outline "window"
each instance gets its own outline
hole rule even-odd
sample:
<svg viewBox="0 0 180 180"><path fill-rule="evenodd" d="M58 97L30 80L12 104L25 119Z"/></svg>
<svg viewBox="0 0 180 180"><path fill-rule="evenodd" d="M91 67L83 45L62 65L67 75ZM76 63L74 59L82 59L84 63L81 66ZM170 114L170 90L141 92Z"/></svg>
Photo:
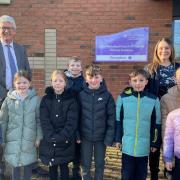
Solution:
<svg viewBox="0 0 180 180"><path fill-rule="evenodd" d="M173 20L173 43L175 51L175 59L179 61L180 61L180 1L178 0L173 0L173 18L172 16Z"/></svg>
<svg viewBox="0 0 180 180"><path fill-rule="evenodd" d="M0 0L0 4L10 4L11 2L11 0Z"/></svg>
<svg viewBox="0 0 180 180"><path fill-rule="evenodd" d="M179 19L175 19L173 23L173 41L175 52L175 59L179 61L180 61L180 17Z"/></svg>

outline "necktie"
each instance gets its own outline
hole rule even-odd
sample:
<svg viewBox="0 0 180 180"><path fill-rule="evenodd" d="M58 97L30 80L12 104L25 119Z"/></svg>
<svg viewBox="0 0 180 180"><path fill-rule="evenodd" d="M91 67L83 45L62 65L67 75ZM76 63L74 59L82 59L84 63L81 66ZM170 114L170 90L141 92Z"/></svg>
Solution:
<svg viewBox="0 0 180 180"><path fill-rule="evenodd" d="M6 45L6 46L8 50L8 54L9 62L11 70L12 80L13 82L14 75L17 71L14 58L12 54L10 48L12 47L10 45Z"/></svg>

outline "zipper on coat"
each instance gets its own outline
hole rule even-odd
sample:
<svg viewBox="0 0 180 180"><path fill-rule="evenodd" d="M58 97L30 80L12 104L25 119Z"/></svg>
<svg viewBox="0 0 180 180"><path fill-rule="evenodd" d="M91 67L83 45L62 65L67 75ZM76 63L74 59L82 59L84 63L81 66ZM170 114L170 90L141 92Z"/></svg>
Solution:
<svg viewBox="0 0 180 180"><path fill-rule="evenodd" d="M140 111L140 93L138 93L137 106L136 122L136 130L135 139L134 152L134 156L136 156L136 150L138 141L138 137L139 125L140 117L139 119Z"/></svg>
<svg viewBox="0 0 180 180"><path fill-rule="evenodd" d="M95 95L93 91L92 97L93 95L92 104L92 135L94 141L94 99Z"/></svg>
<svg viewBox="0 0 180 180"><path fill-rule="evenodd" d="M24 108L25 104L24 103L26 102L22 101L22 103L20 100L20 104L22 107L23 112L22 115L23 115L22 122L22 127L21 125L22 130L21 139L20 144L21 142L20 147L20 151L18 153L18 159L19 157L18 162L18 166L21 165L20 158L22 151L22 144L23 132L24 120L24 116L25 118L24 113L25 109Z"/></svg>

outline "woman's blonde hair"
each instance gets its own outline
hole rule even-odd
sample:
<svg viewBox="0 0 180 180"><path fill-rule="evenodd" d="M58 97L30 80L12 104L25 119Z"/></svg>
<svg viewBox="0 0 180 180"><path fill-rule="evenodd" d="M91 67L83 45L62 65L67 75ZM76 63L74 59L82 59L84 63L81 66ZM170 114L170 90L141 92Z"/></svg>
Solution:
<svg viewBox="0 0 180 180"><path fill-rule="evenodd" d="M54 70L51 75L51 81L58 75L62 76L62 77L67 84L67 78L63 70Z"/></svg>
<svg viewBox="0 0 180 180"><path fill-rule="evenodd" d="M159 40L155 46L154 51L153 59L152 63L148 64L147 68L150 74L156 73L161 61L160 60L158 56L158 52L156 51L158 51L158 47L160 42L164 41L170 46L171 50L171 54L169 58L170 61L173 65L174 63L174 49L172 45L171 40L168 38L163 38Z"/></svg>

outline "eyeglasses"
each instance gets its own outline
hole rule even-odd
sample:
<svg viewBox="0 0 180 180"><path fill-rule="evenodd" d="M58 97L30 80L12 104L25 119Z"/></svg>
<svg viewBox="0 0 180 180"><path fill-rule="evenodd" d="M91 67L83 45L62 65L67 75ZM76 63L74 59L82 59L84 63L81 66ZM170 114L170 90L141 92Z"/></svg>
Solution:
<svg viewBox="0 0 180 180"><path fill-rule="evenodd" d="M0 29L4 30L2 31L9 30L13 30L15 28L13 27L8 27L2 26L4 27L0 27Z"/></svg>

